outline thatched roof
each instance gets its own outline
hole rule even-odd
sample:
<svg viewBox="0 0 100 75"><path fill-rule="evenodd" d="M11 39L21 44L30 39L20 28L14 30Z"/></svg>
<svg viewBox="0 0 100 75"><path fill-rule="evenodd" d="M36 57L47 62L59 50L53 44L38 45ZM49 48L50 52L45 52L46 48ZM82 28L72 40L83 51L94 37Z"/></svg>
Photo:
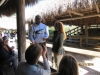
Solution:
<svg viewBox="0 0 100 75"><path fill-rule="evenodd" d="M95 5L100 3L100 0L44 0L40 2L37 4L33 6L35 7L31 7L31 11L29 13L26 8L26 13L25 11L26 15L26 20L33 19L34 19L35 15L37 15L37 14L42 16L46 21L47 24L51 24L49 23L54 24L52 23L56 21L56 20L68 18L73 18L81 16L87 16L91 14L92 15L92 14L91 12L90 14L90 10L92 12L93 9L94 12L94 9ZM99 6L98 4L98 8L96 9L99 9L100 4ZM85 13L85 12L89 12L89 13ZM98 10L95 12L97 13ZM28 16L27 14L28 12Z"/></svg>
<svg viewBox="0 0 100 75"><path fill-rule="evenodd" d="M5 28L0 28L0 30L8 30Z"/></svg>
<svg viewBox="0 0 100 75"><path fill-rule="evenodd" d="M5 16L9 16L15 13L16 11L17 0L0 0L0 16L5 15ZM35 3L35 2L39 0L25 0L25 5L27 5Z"/></svg>

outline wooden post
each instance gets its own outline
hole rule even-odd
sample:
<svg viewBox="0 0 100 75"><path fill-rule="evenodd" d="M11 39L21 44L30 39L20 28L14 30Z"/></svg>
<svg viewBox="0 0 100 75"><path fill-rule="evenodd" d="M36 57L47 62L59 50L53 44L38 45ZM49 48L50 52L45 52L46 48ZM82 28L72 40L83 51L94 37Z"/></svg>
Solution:
<svg viewBox="0 0 100 75"><path fill-rule="evenodd" d="M81 32L83 35L83 25L81 25Z"/></svg>
<svg viewBox="0 0 100 75"><path fill-rule="evenodd" d="M82 37L80 37L80 49L82 46Z"/></svg>
<svg viewBox="0 0 100 75"><path fill-rule="evenodd" d="M86 40L85 41L87 47L88 44L88 24L86 24L85 27L85 34Z"/></svg>
<svg viewBox="0 0 100 75"><path fill-rule="evenodd" d="M18 37L17 35L18 39L18 55L19 61L25 60L25 53L26 45L26 41L25 28L25 0L17 0L17 31Z"/></svg>

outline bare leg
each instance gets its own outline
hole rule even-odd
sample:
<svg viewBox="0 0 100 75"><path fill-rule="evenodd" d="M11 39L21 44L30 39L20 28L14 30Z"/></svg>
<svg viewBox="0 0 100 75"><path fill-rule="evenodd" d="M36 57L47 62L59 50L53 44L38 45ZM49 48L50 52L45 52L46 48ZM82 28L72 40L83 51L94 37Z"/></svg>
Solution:
<svg viewBox="0 0 100 75"><path fill-rule="evenodd" d="M63 56L64 55L59 55L54 53L55 64L58 70L59 67L59 64Z"/></svg>

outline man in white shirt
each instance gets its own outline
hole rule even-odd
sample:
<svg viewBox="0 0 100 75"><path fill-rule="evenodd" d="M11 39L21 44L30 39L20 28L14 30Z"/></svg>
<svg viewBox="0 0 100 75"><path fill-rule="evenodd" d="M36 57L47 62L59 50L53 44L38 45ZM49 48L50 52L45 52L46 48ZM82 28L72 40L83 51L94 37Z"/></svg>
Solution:
<svg viewBox="0 0 100 75"><path fill-rule="evenodd" d="M37 43L41 44L45 43L47 38L49 37L49 33L48 28L45 24L41 23L42 18L41 17L40 15L36 15L35 19L35 23L30 27L29 34L29 38L32 43L33 44Z"/></svg>

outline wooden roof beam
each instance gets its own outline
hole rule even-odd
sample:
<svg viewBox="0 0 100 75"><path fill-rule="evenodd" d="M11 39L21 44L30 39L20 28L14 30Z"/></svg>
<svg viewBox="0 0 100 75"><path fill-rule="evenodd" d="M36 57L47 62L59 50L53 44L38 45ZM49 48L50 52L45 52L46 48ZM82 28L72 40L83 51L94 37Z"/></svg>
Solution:
<svg viewBox="0 0 100 75"><path fill-rule="evenodd" d="M56 18L47 18L44 20L56 20Z"/></svg>
<svg viewBox="0 0 100 75"><path fill-rule="evenodd" d="M85 14L74 11L68 11L68 13L70 13L81 16L85 16L83 15Z"/></svg>
<svg viewBox="0 0 100 75"><path fill-rule="evenodd" d="M100 15L100 14L94 14L96 15L91 15L80 17L70 18L58 20L56 21L63 21L74 20L87 18L95 17L99 17Z"/></svg>
<svg viewBox="0 0 100 75"><path fill-rule="evenodd" d="M68 12L71 17L72 17L71 13L69 12Z"/></svg>
<svg viewBox="0 0 100 75"><path fill-rule="evenodd" d="M1 0L0 5L2 7L10 0Z"/></svg>
<svg viewBox="0 0 100 75"><path fill-rule="evenodd" d="M0 5L1 6L6 0L1 0Z"/></svg>
<svg viewBox="0 0 100 75"><path fill-rule="evenodd" d="M60 16L63 17L69 17L71 15L63 15L65 16Z"/></svg>
<svg viewBox="0 0 100 75"><path fill-rule="evenodd" d="M96 9L98 14L100 11L98 4L96 4Z"/></svg>

